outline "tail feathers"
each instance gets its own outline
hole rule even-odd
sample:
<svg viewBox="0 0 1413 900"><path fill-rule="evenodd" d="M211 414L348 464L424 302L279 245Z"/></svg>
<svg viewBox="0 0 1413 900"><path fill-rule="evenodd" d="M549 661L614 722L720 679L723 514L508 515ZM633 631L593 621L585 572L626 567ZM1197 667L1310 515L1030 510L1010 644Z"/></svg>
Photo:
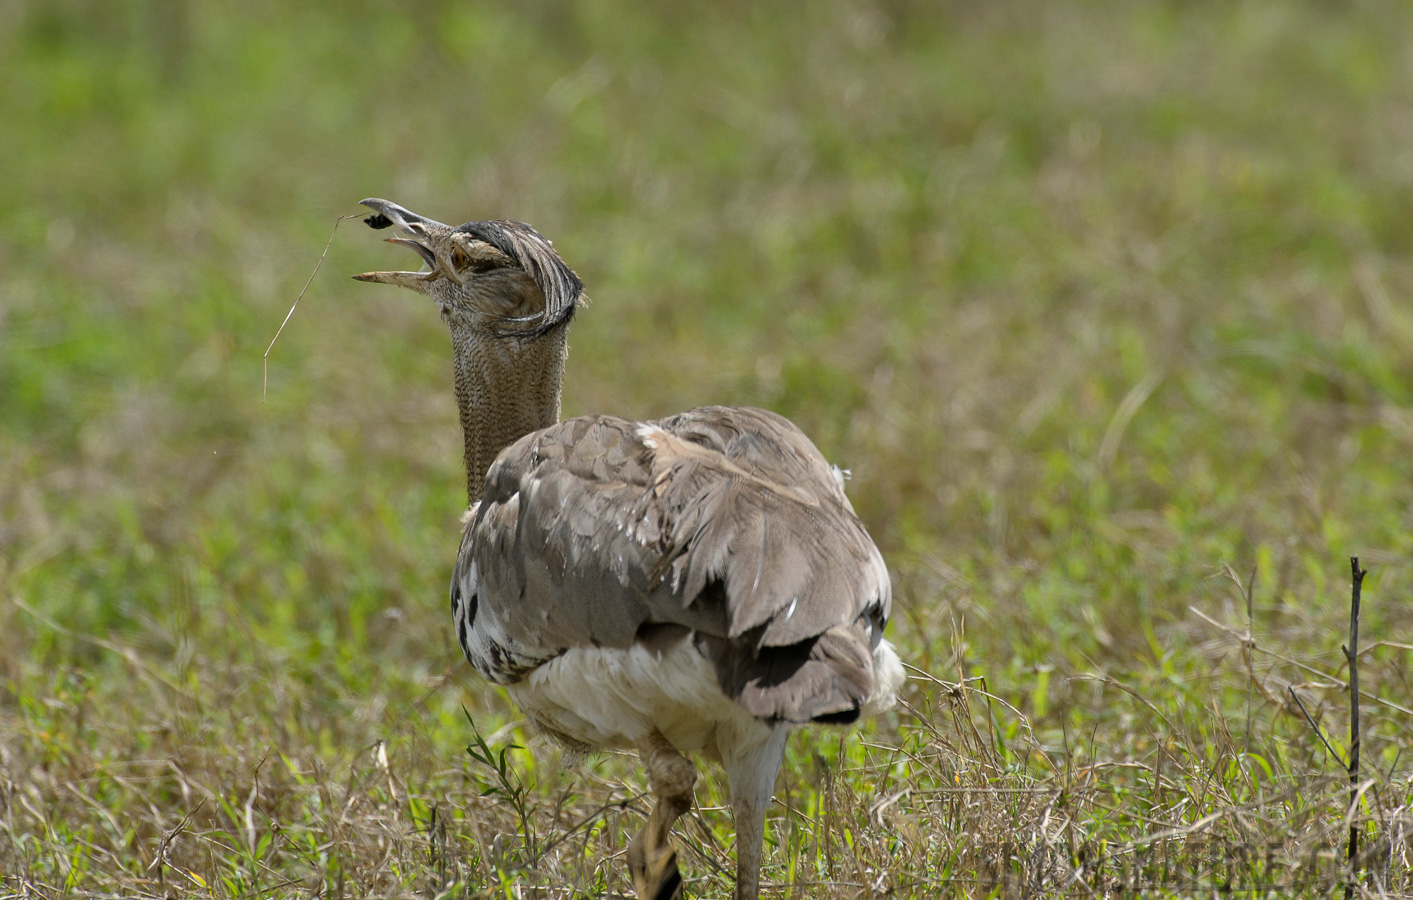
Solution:
<svg viewBox="0 0 1413 900"><path fill-rule="evenodd" d="M880 640L874 651L874 677L873 690L865 700L861 710L862 716L870 718L881 715L894 707L897 701L897 695L907 678L903 664L892 645L886 640Z"/></svg>
<svg viewBox="0 0 1413 900"><path fill-rule="evenodd" d="M862 621L846 626L834 626L814 638L783 647L757 647L750 633L734 640L698 634L698 639L715 665L722 690L758 718L771 722L847 724L858 719L863 708L869 704L875 692L874 653L870 645L868 628Z"/></svg>

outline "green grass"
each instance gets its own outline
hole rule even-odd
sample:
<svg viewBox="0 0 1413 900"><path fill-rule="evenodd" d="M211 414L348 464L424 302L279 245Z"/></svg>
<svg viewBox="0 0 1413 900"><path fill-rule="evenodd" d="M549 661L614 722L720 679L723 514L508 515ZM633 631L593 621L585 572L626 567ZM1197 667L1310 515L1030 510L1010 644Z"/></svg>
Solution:
<svg viewBox="0 0 1413 900"><path fill-rule="evenodd" d="M572 5L22 1L0 10L0 115L0 786L0 896L610 897L629 893L621 854L647 808L634 760L607 754L567 772L500 692L476 680L451 641L444 597L464 495L446 337L434 311L407 295L346 279L403 256L348 222L270 357L268 398L262 400L262 354L316 261L335 219L376 195L450 222L502 216L534 222L583 276L593 301L574 329L564 410L649 417L704 403L760 404L790 416L854 476L849 491L895 575L894 639L916 669L899 711L858 732L814 731L794 738L772 815L764 876L771 898L1338 891L1349 807L1344 776L1290 699L1292 686L1341 753L1349 738L1344 665L1351 554L1369 568L1361 627L1365 790L1352 816L1370 848L1362 892L1410 893L1413 695L1408 676L1413 599L1413 10L1400 3L821 3L802 8L734 1L648 9L615 0ZM732 838L720 778L709 776L678 831L693 896L728 893Z"/></svg>

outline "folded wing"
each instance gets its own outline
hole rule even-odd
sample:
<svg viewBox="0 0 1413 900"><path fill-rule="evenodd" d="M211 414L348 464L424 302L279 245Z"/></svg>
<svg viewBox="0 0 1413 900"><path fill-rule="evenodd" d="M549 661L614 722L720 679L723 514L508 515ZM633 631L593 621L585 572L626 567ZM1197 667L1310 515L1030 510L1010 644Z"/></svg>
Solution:
<svg viewBox="0 0 1413 900"><path fill-rule="evenodd" d="M889 612L890 586L881 556L851 508L834 471L804 435L783 417L758 409L709 407L642 424L604 415L572 419L530 435L508 448L490 469L483 498L469 514L451 592L462 646L476 668L493 681L509 683L574 646L624 647L664 626L680 626L713 663L721 689L763 720L851 722L873 686L873 654Z"/></svg>

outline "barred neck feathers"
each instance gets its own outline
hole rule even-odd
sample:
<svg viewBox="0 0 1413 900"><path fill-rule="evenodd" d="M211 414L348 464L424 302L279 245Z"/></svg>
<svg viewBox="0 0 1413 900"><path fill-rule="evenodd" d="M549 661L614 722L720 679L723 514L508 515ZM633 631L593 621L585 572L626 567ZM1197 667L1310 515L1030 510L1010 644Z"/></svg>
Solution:
<svg viewBox="0 0 1413 900"><path fill-rule="evenodd" d="M455 391L463 433L468 502L474 504L481 496L487 471L501 451L524 435L553 425L559 418L562 381L567 354L567 326L561 326L546 334L527 338L500 336L482 331L453 330Z"/></svg>

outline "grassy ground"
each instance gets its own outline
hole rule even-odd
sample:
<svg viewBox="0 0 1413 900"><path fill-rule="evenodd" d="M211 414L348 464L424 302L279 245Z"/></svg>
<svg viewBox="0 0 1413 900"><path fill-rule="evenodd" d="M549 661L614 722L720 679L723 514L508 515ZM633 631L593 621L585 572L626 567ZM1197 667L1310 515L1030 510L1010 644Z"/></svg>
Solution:
<svg viewBox="0 0 1413 900"><path fill-rule="evenodd" d="M568 4L19 1L0 6L0 114L0 782L0 896L613 897L628 892L621 853L646 809L634 760L610 754L570 771L457 656L443 599L463 500L447 341L435 314L408 294L353 284L346 275L405 258L348 223L272 355L265 401L260 358L339 216L372 194L445 220L520 217L552 235L595 299L574 329L565 411L652 416L711 401L764 405L791 416L854 475L849 490L895 573L894 639L915 667L900 711L858 732L797 735L777 788L764 875L773 898L1337 891L1348 824L1365 836L1363 893L1412 893L1413 715L1413 303L1413 8L1396 2L1062 3L694 3L655 11L616 0ZM1364 562L1362 792L1351 814L1344 775L1292 701L1292 687L1340 753L1345 749L1349 556ZM679 831L693 896L728 893L732 836L714 775Z"/></svg>

